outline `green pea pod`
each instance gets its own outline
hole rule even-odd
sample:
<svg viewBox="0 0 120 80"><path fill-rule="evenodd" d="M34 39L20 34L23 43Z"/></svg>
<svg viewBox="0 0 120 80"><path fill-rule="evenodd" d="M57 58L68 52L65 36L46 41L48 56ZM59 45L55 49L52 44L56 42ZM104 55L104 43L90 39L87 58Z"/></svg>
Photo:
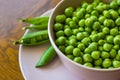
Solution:
<svg viewBox="0 0 120 80"><path fill-rule="evenodd" d="M44 23L39 25L35 25L27 26L23 27L23 30L30 29L30 30L33 29L39 30L43 30L47 29L48 24L49 23L45 22Z"/></svg>
<svg viewBox="0 0 120 80"><path fill-rule="evenodd" d="M36 65L36 67L41 67L48 64L49 63L55 58L56 54L56 53L53 47L51 46L49 46L47 50L43 53Z"/></svg>
<svg viewBox="0 0 120 80"><path fill-rule="evenodd" d="M29 46L37 45L42 44L49 41L48 32L47 30L43 30L41 31L29 33L25 35L19 40L13 42L14 45L19 44L21 44Z"/></svg>
<svg viewBox="0 0 120 80"><path fill-rule="evenodd" d="M50 16L43 16L45 17L39 16L36 17L23 19L21 18L20 17L20 22L26 22L32 24L37 24L48 23L49 17Z"/></svg>

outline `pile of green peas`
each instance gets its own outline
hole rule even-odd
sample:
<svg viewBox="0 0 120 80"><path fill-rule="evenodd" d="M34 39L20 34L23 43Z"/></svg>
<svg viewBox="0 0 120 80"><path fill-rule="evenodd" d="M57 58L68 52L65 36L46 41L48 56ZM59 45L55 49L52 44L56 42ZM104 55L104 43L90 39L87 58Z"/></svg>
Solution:
<svg viewBox="0 0 120 80"><path fill-rule="evenodd" d="M73 60L73 61L88 67L104 69L119 68L120 66L120 23L120 2L117 0L113 0L113 1L109 3L105 3L98 0L95 0L91 3L87 3L89 2L84 1L76 8L71 7L73 6L66 7L63 14L60 14L55 17L55 19L54 26L53 26L55 34L55 42L57 46L69 59Z"/></svg>

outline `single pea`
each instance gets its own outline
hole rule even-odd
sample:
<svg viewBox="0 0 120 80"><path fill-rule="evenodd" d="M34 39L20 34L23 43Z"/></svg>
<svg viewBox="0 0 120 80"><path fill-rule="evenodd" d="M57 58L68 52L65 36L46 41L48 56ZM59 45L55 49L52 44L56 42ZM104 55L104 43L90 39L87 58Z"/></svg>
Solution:
<svg viewBox="0 0 120 80"><path fill-rule="evenodd" d="M120 61L113 61L113 67L115 68L119 68L120 66Z"/></svg>
<svg viewBox="0 0 120 80"><path fill-rule="evenodd" d="M94 34L93 36L92 34L91 40L95 42L99 41L100 38L98 34Z"/></svg>
<svg viewBox="0 0 120 80"><path fill-rule="evenodd" d="M108 10L110 8L109 4L104 4L103 7L104 10Z"/></svg>
<svg viewBox="0 0 120 80"><path fill-rule="evenodd" d="M85 19L90 18L91 15L87 13L86 15L85 13Z"/></svg>
<svg viewBox="0 0 120 80"><path fill-rule="evenodd" d="M83 32L84 30L84 28L82 27L80 27L78 28L80 32Z"/></svg>
<svg viewBox="0 0 120 80"><path fill-rule="evenodd" d="M79 43L77 47L82 51L84 51L85 47L86 46L82 43Z"/></svg>
<svg viewBox="0 0 120 80"><path fill-rule="evenodd" d="M104 59L111 57L109 56L111 55L107 52L103 51L101 54L101 58Z"/></svg>
<svg viewBox="0 0 120 80"><path fill-rule="evenodd" d="M56 37L64 36L64 31L62 30L60 30L56 32Z"/></svg>
<svg viewBox="0 0 120 80"><path fill-rule="evenodd" d="M104 24L105 27L110 27L108 28L114 27L115 24L113 20L111 19L105 19Z"/></svg>
<svg viewBox="0 0 120 80"><path fill-rule="evenodd" d="M106 18L104 17L106 16L100 16L98 19L101 24L103 24Z"/></svg>
<svg viewBox="0 0 120 80"><path fill-rule="evenodd" d="M67 29L65 28L70 28L70 26L66 24L65 26L64 24L63 30Z"/></svg>
<svg viewBox="0 0 120 80"><path fill-rule="evenodd" d="M118 53L119 57L120 55L120 48L117 53Z"/></svg>
<svg viewBox="0 0 120 80"><path fill-rule="evenodd" d="M96 5L96 10L100 13L101 13L105 10L104 9L103 5L98 5L97 7Z"/></svg>
<svg viewBox="0 0 120 80"><path fill-rule="evenodd" d="M101 2L100 3L99 1L98 6L102 6L106 3Z"/></svg>
<svg viewBox="0 0 120 80"><path fill-rule="evenodd" d="M72 22L72 19L70 18L66 18L65 23L68 25L71 20Z"/></svg>
<svg viewBox="0 0 120 80"><path fill-rule="evenodd" d="M97 66L101 66L103 61L103 60L104 59L100 58L96 60L94 60L94 65Z"/></svg>
<svg viewBox="0 0 120 80"><path fill-rule="evenodd" d="M82 11L77 11L76 16L80 19L82 19L84 17L84 13L80 12Z"/></svg>
<svg viewBox="0 0 120 80"><path fill-rule="evenodd" d="M93 60L90 54L84 54L83 57L84 62L92 62Z"/></svg>
<svg viewBox="0 0 120 80"><path fill-rule="evenodd" d="M65 53L66 55L71 54L72 54L74 47L70 45L65 48Z"/></svg>
<svg viewBox="0 0 120 80"><path fill-rule="evenodd" d="M92 21L97 21L99 19L97 18L98 16L91 15L90 18Z"/></svg>
<svg viewBox="0 0 120 80"><path fill-rule="evenodd" d="M67 36L71 36L72 34L72 30L70 28L66 28L64 31L64 34Z"/></svg>
<svg viewBox="0 0 120 80"><path fill-rule="evenodd" d="M98 50L100 51L103 51L103 46L98 46Z"/></svg>
<svg viewBox="0 0 120 80"><path fill-rule="evenodd" d="M56 41L58 42L55 44L59 45L62 45L66 43L66 38L63 36L59 36L61 37L58 37Z"/></svg>
<svg viewBox="0 0 120 80"><path fill-rule="evenodd" d="M71 18L73 19L72 20L77 23L78 23L79 19L79 18L75 16Z"/></svg>
<svg viewBox="0 0 120 80"><path fill-rule="evenodd" d="M85 25L85 21L86 20L82 19L78 22L78 24L80 27L84 27Z"/></svg>
<svg viewBox="0 0 120 80"><path fill-rule="evenodd" d="M63 29L63 24L59 23L55 23L54 26L53 26L55 31L58 31Z"/></svg>
<svg viewBox="0 0 120 80"><path fill-rule="evenodd" d="M103 33L105 34L109 34L110 31L108 27L104 27L102 30Z"/></svg>
<svg viewBox="0 0 120 80"><path fill-rule="evenodd" d="M112 10L111 12L110 10L110 14L112 18L113 19L117 19L119 16L118 12L114 10Z"/></svg>
<svg viewBox="0 0 120 80"><path fill-rule="evenodd" d="M77 28L77 25L75 21L70 21L69 24L70 28L75 29L73 28Z"/></svg>
<svg viewBox="0 0 120 80"><path fill-rule="evenodd" d="M91 12L92 17L93 16L99 16L99 15L98 11L94 10Z"/></svg>
<svg viewBox="0 0 120 80"><path fill-rule="evenodd" d="M69 41L69 45L76 46L76 39L70 39Z"/></svg>
<svg viewBox="0 0 120 80"><path fill-rule="evenodd" d="M82 32L85 37L89 37L89 33L85 31L83 32Z"/></svg>
<svg viewBox="0 0 120 80"><path fill-rule="evenodd" d="M116 35L113 40L114 44L120 44L120 35Z"/></svg>
<svg viewBox="0 0 120 80"><path fill-rule="evenodd" d="M105 40L101 39L98 41L98 44L102 46L105 42Z"/></svg>
<svg viewBox="0 0 120 80"><path fill-rule="evenodd" d="M98 43L97 42L93 42L89 44L88 49L91 51L96 51L98 47Z"/></svg>
<svg viewBox="0 0 120 80"><path fill-rule="evenodd" d="M111 17L110 12L106 10L105 11L104 9L103 14L105 17L110 19Z"/></svg>
<svg viewBox="0 0 120 80"><path fill-rule="evenodd" d="M100 53L101 55L100 51L92 51L91 56L93 59L99 59L100 57Z"/></svg>
<svg viewBox="0 0 120 80"><path fill-rule="evenodd" d="M93 9L93 5L91 4L89 4L86 9L87 14L88 13L91 13Z"/></svg>
<svg viewBox="0 0 120 80"><path fill-rule="evenodd" d="M69 40L74 39L76 40L77 39L75 35L71 35L70 37L69 35Z"/></svg>
<svg viewBox="0 0 120 80"><path fill-rule="evenodd" d="M117 44L112 47L114 48L112 49L119 50L119 44Z"/></svg>
<svg viewBox="0 0 120 80"><path fill-rule="evenodd" d="M98 30L102 27L101 26L100 22L96 21L97 22L94 22L92 27L94 30Z"/></svg>
<svg viewBox="0 0 120 80"><path fill-rule="evenodd" d="M84 51L85 54L90 54L91 52L92 51L88 48L85 48Z"/></svg>
<svg viewBox="0 0 120 80"><path fill-rule="evenodd" d="M105 38L105 34L103 32L99 32L98 35L100 39L104 39Z"/></svg>
<svg viewBox="0 0 120 80"><path fill-rule="evenodd" d="M91 33L91 35L97 34L99 32L95 30L94 29Z"/></svg>
<svg viewBox="0 0 120 80"><path fill-rule="evenodd" d="M110 58L115 58L117 53L115 49L111 49L110 54Z"/></svg>
<svg viewBox="0 0 120 80"><path fill-rule="evenodd" d="M86 32L91 33L92 31L93 30L89 27L86 27L85 30Z"/></svg>
<svg viewBox="0 0 120 80"><path fill-rule="evenodd" d="M66 16L63 14L59 15L58 14L55 18L56 23L64 23L66 19Z"/></svg>
<svg viewBox="0 0 120 80"><path fill-rule="evenodd" d="M74 9L74 8L70 6L71 7L67 7L65 10L65 12L64 12L67 17L72 17Z"/></svg>
<svg viewBox="0 0 120 80"><path fill-rule="evenodd" d="M92 63L87 62L87 63L82 64L87 67L93 67Z"/></svg>
<svg viewBox="0 0 120 80"><path fill-rule="evenodd" d="M110 31L110 35L113 35L114 36L119 34L119 32L117 28L112 28Z"/></svg>
<svg viewBox="0 0 120 80"><path fill-rule="evenodd" d="M83 33L80 32L76 34L78 35L76 36L78 40L82 40L84 37Z"/></svg>
<svg viewBox="0 0 120 80"><path fill-rule="evenodd" d="M72 60L75 62L82 64L83 61L81 57L76 57Z"/></svg>
<svg viewBox="0 0 120 80"><path fill-rule="evenodd" d="M88 27L91 27L93 24L93 20L89 18L88 17L85 21L85 25Z"/></svg>
<svg viewBox="0 0 120 80"><path fill-rule="evenodd" d="M118 7L118 6L117 2L113 0L110 4L110 8L115 9L119 8Z"/></svg>
<svg viewBox="0 0 120 80"><path fill-rule="evenodd" d="M80 10L79 11L84 14L86 14L86 9L84 8L80 8Z"/></svg>
<svg viewBox="0 0 120 80"><path fill-rule="evenodd" d="M115 20L115 24L118 26L120 26L120 17L119 17Z"/></svg>
<svg viewBox="0 0 120 80"><path fill-rule="evenodd" d="M106 43L103 45L103 49L106 51L110 51L111 50L113 45L108 43Z"/></svg>
<svg viewBox="0 0 120 80"><path fill-rule="evenodd" d="M76 35L79 31L79 29L72 29L74 35Z"/></svg>
<svg viewBox="0 0 120 80"><path fill-rule="evenodd" d="M112 61L109 59L104 59L102 65L104 68L107 68L111 66L112 65Z"/></svg>
<svg viewBox="0 0 120 80"><path fill-rule="evenodd" d="M86 38L83 38L81 42L87 46L90 44L91 40L89 37L84 37Z"/></svg>
<svg viewBox="0 0 120 80"><path fill-rule="evenodd" d="M77 57L80 56L81 51L80 50L79 48L74 48L73 51L73 55Z"/></svg>
<svg viewBox="0 0 120 80"><path fill-rule="evenodd" d="M106 37L106 41L109 43L113 43L113 41L114 37L111 35L109 35Z"/></svg>
<svg viewBox="0 0 120 80"><path fill-rule="evenodd" d="M66 55L69 59L73 60L74 58L74 56L72 55Z"/></svg>
<svg viewBox="0 0 120 80"><path fill-rule="evenodd" d="M113 59L116 60L120 61L120 57L119 54L116 54L115 58Z"/></svg>
<svg viewBox="0 0 120 80"><path fill-rule="evenodd" d="M59 48L61 52L65 53L65 46L64 45L61 45L57 47Z"/></svg>
<svg viewBox="0 0 120 80"><path fill-rule="evenodd" d="M86 9L89 4L86 2L84 2L81 7L85 9Z"/></svg>

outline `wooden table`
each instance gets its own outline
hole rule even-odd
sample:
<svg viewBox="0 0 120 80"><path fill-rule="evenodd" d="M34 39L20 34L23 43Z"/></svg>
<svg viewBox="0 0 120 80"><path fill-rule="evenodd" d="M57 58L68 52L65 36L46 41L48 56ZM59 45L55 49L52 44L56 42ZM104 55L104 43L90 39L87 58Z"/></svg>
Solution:
<svg viewBox="0 0 120 80"><path fill-rule="evenodd" d="M21 73L18 60L18 54L19 46L20 45L16 46L11 43L15 40L19 39L23 35L25 31L24 32L21 28L25 25L17 20L20 18L32 17L41 15L41 14L50 9L54 7L60 0L0 0L0 80L24 80L24 79Z"/></svg>

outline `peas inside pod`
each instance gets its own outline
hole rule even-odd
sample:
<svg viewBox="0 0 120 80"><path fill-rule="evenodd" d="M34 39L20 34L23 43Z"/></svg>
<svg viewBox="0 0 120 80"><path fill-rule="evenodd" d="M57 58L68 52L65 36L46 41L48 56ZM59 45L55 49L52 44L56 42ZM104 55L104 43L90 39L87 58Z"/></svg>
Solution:
<svg viewBox="0 0 120 80"><path fill-rule="evenodd" d="M113 0L109 3L105 3L100 1L101 0L95 0L91 3L84 1L77 7L76 8L71 6L66 7L63 13L58 15L56 15L53 27L55 36L55 42L57 46L63 53L67 57L77 63L88 67L104 69L119 68L120 66L120 48L119 50L120 43L120 19L120 4L118 0Z"/></svg>

